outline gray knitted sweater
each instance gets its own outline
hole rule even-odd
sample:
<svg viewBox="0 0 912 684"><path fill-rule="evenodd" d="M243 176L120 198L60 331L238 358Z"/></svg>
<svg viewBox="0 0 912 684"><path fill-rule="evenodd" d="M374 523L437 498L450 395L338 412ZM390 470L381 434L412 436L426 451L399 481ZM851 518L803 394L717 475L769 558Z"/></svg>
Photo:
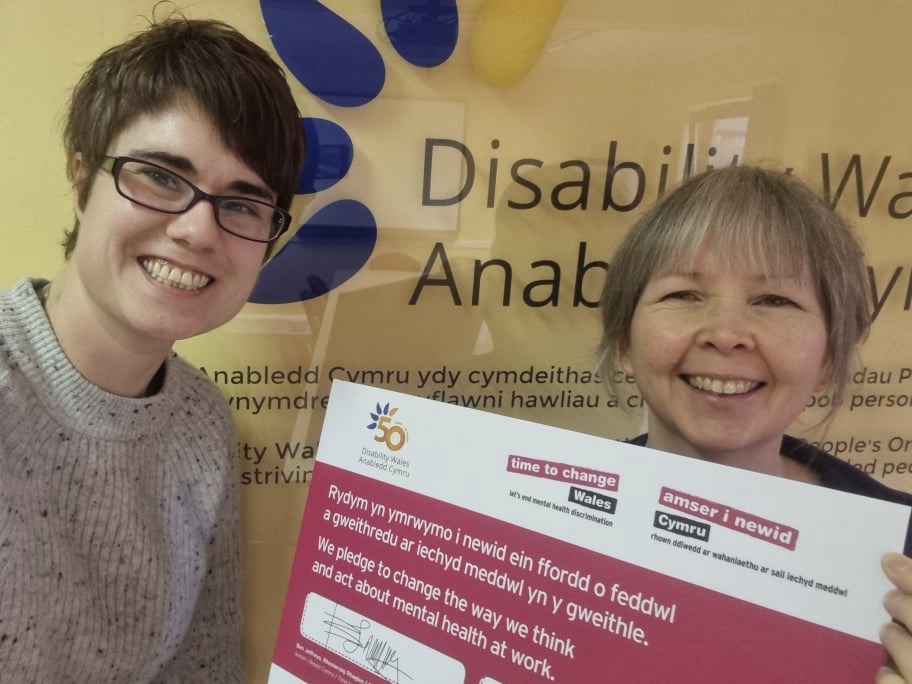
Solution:
<svg viewBox="0 0 912 684"><path fill-rule="evenodd" d="M174 355L167 360L163 388L153 397L134 399L112 395L87 382L66 359L34 290L41 281L24 280L0 295L0 683L240 682L243 677L240 655L237 444L229 410L218 390L201 373Z"/></svg>

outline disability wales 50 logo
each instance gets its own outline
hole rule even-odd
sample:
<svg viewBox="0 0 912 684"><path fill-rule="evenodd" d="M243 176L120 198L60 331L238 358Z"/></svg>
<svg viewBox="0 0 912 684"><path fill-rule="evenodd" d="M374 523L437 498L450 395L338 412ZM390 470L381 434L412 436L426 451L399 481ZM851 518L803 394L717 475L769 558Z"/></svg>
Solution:
<svg viewBox="0 0 912 684"><path fill-rule="evenodd" d="M377 403L375 411L370 413L372 421L366 428L374 431L374 441L382 443L391 451L398 451L404 447L407 441L407 430L400 422L392 420L399 408L391 408L389 402L382 407Z"/></svg>
<svg viewBox="0 0 912 684"><path fill-rule="evenodd" d="M363 465L386 474L389 478L410 478L411 461L399 454L408 441L408 434L404 424L394 419L399 409L387 403L381 406L378 402L374 411L370 412L371 421L366 427L372 433L373 441L379 444L377 448L362 447L358 462Z"/></svg>

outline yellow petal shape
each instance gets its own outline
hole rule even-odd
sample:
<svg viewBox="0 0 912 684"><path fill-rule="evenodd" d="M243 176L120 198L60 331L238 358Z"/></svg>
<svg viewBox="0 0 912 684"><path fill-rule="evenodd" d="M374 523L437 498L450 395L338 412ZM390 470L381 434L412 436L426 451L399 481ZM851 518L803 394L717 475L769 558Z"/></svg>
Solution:
<svg viewBox="0 0 912 684"><path fill-rule="evenodd" d="M493 86L511 86L522 80L533 67L547 41L566 0L487 0L479 10L472 35L471 56L475 71L482 80Z"/></svg>

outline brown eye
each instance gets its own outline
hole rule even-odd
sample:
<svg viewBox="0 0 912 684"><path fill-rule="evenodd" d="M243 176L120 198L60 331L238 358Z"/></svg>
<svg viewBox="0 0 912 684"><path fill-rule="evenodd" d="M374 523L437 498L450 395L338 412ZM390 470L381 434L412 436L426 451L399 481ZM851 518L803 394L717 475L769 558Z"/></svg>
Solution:
<svg viewBox="0 0 912 684"><path fill-rule="evenodd" d="M757 300L757 303L765 306L778 307L795 306L795 303L791 300L780 295L774 295L765 295Z"/></svg>
<svg viewBox="0 0 912 684"><path fill-rule="evenodd" d="M676 291L667 294L662 297L662 301L672 300L687 301L694 301L698 299L696 293L689 291Z"/></svg>

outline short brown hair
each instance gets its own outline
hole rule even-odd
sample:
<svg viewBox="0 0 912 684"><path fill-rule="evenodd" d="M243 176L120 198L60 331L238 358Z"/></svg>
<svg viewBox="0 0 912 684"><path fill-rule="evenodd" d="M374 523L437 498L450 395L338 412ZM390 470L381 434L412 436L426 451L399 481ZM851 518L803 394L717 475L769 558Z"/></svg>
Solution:
<svg viewBox="0 0 912 684"><path fill-rule="evenodd" d="M733 267L759 265L770 275L798 276L808 271L823 308L826 322L834 407L842 401L858 345L867 336L871 319L866 287L866 272L862 247L851 225L806 184L791 174L754 166L743 165L705 172L689 179L656 203L634 224L618 248L611 263L601 298L603 332L599 348L600 370L610 391L617 394L620 388L615 380L622 354L628 349L631 323L640 296L651 277L671 261L691 262L707 238L732 260Z"/></svg>
<svg viewBox="0 0 912 684"><path fill-rule="evenodd" d="M141 115L164 111L182 100L194 104L209 118L225 145L249 166L277 195L277 205L287 210L293 198L306 151L300 115L281 67L261 48L228 24L212 20L193 20L173 16L159 22L99 56L80 79L72 94L64 132L67 168L72 182L72 160L77 153L81 154L87 180L76 189L80 208L87 202L94 176L112 140ZM78 221L63 242L67 259L76 245Z"/></svg>

